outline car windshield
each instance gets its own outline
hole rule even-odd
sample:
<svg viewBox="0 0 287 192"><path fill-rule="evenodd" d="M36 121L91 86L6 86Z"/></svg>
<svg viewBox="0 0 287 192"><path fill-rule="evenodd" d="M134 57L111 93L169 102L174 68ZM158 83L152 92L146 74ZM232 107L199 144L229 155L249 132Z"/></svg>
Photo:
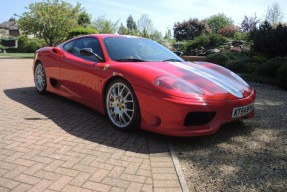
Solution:
<svg viewBox="0 0 287 192"><path fill-rule="evenodd" d="M160 61L164 61L179 62L184 61L171 51L165 47L156 42L149 39L133 37L123 36L125 37L107 37L104 39L104 43L111 59L115 61L134 62L141 62Z"/></svg>

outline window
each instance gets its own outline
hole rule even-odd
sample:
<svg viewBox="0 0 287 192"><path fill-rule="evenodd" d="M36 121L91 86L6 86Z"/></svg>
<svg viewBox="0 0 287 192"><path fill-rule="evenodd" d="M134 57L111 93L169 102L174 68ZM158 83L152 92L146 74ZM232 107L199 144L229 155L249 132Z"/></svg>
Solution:
<svg viewBox="0 0 287 192"><path fill-rule="evenodd" d="M104 42L106 47L109 55L111 59L115 61L119 60L137 58L135 59L140 59L144 61L161 61L170 60L183 61L182 59L166 48L158 43L154 41L147 39L143 38L127 37L107 37L103 40Z"/></svg>
<svg viewBox="0 0 287 192"><path fill-rule="evenodd" d="M73 49L75 45L76 41L76 40L69 42L63 46L66 51L72 54L75 52Z"/></svg>
<svg viewBox="0 0 287 192"><path fill-rule="evenodd" d="M95 61L99 61L97 57L95 56L84 56L80 55L80 50L84 48L91 48L95 54L99 55L102 58L104 58L100 44L97 38L81 38L76 40L75 40L68 43L64 45L64 49L70 53L78 57L88 60Z"/></svg>

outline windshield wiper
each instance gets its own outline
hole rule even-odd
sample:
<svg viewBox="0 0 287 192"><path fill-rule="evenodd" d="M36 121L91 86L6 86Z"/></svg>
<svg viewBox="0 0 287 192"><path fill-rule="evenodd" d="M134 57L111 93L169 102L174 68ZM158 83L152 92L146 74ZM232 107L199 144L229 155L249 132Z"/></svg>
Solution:
<svg viewBox="0 0 287 192"><path fill-rule="evenodd" d="M134 58L126 58L122 59L118 59L114 61L125 62L145 62L145 60Z"/></svg>
<svg viewBox="0 0 287 192"><path fill-rule="evenodd" d="M169 62L167 61L174 62L182 62L182 60L172 58L170 59L163 60L163 62Z"/></svg>

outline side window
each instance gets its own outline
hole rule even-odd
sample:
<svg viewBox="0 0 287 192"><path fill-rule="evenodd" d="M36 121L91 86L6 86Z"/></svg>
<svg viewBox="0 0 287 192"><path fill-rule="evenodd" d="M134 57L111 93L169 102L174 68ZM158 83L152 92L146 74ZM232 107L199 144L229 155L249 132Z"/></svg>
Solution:
<svg viewBox="0 0 287 192"><path fill-rule="evenodd" d="M74 55L81 58L88 60L94 61L98 61L97 57L95 56L81 56L80 54L80 50L84 48L91 48L93 51L95 53L101 57L102 58L104 58L103 55L101 47L99 42L97 38L83 38L76 40L76 41L73 47L69 52ZM69 43L65 45L64 48L66 50L65 46L69 47L68 46Z"/></svg>
<svg viewBox="0 0 287 192"><path fill-rule="evenodd" d="M68 52L72 54L76 53L75 52L74 47L76 43L76 40L72 41L71 41L64 45L63 48Z"/></svg>

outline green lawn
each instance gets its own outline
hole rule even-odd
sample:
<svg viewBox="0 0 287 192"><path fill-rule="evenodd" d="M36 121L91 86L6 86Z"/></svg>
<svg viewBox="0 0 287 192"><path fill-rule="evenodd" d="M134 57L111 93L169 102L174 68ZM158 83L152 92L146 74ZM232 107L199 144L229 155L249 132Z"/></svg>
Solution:
<svg viewBox="0 0 287 192"><path fill-rule="evenodd" d="M34 53L0 53L0 57L4 56L4 57L19 58L34 58Z"/></svg>

